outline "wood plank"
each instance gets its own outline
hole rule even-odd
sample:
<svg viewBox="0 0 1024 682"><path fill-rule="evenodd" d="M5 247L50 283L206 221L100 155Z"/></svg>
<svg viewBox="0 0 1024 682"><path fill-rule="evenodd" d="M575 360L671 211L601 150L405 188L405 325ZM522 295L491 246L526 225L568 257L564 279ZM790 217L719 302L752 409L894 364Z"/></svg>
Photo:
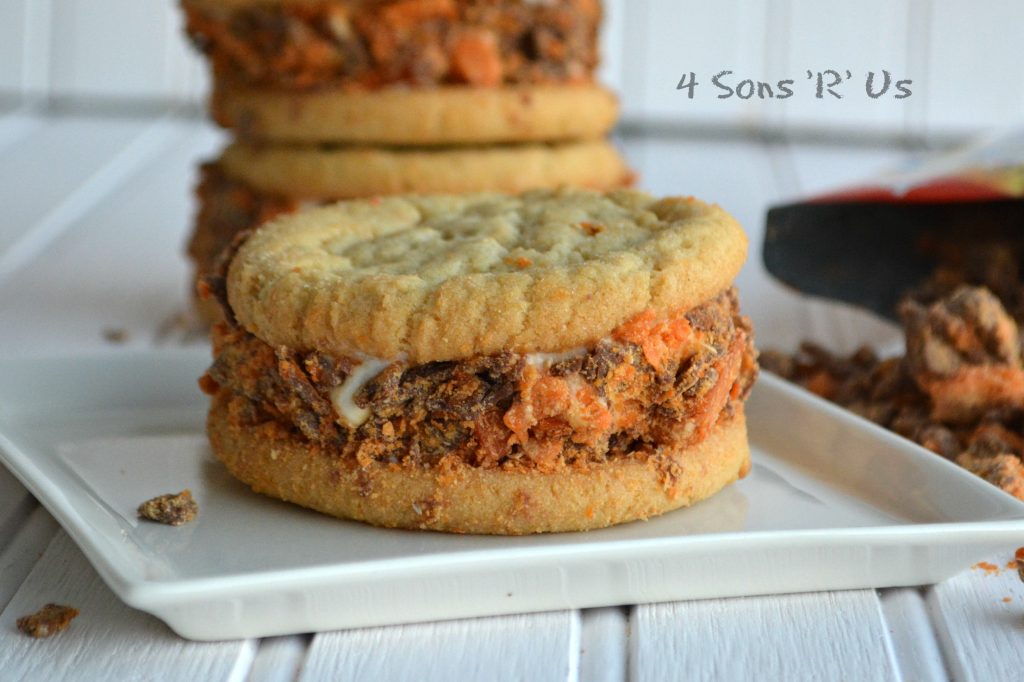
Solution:
<svg viewBox="0 0 1024 682"><path fill-rule="evenodd" d="M647 76L646 45L645 40L649 3L624 0L620 0L621 7L612 7L610 16L619 22L618 34L620 58L618 69L621 79L617 87L622 120L634 123L646 121L643 95Z"/></svg>
<svg viewBox="0 0 1024 682"><path fill-rule="evenodd" d="M169 138L168 124L147 120L108 118L52 117L40 128L9 146L0 159L0 176L6 179L0 189L0 202L5 206L0 225L0 279L8 276L62 230L115 184L132 173L141 162L157 151Z"/></svg>
<svg viewBox="0 0 1024 682"><path fill-rule="evenodd" d="M627 4L627 0L606 0L603 4L604 14L604 20L601 26L600 39L600 55L601 59L597 75L598 79L606 86L617 92L621 92L625 85L623 70L626 56L624 39L625 35Z"/></svg>
<svg viewBox="0 0 1024 682"><path fill-rule="evenodd" d="M195 680L240 680L250 668L255 652L255 641L249 640L209 643L190 642L179 637L157 619L126 606L113 595L65 533L60 531L0 617L0 680L41 679L125 680L142 678L191 682ZM33 612L48 602L68 604L80 609L80 614L66 631L46 641L33 640L17 631L15 621L19 616Z"/></svg>
<svg viewBox="0 0 1024 682"><path fill-rule="evenodd" d="M579 679L591 682L618 682L627 678L628 609L623 607L611 607L609 608L586 609L581 612L581 639L580 646Z"/></svg>
<svg viewBox="0 0 1024 682"><path fill-rule="evenodd" d="M296 679L303 665L312 635L294 635L261 639L255 659L247 677L247 682L291 682Z"/></svg>
<svg viewBox="0 0 1024 682"><path fill-rule="evenodd" d="M0 353L32 351L36 353L84 352L153 345L162 322L186 308L189 272L183 253L194 210L190 192L195 181L195 163L216 149L221 137L205 124L174 122L161 154L151 155L124 182L94 202L93 206L69 221L60 238L53 241L33 266L16 273L0 291L0 317L19 320L19 326L4 329L4 345ZM126 339L116 346L103 337L108 328L124 332Z"/></svg>
<svg viewBox="0 0 1024 682"><path fill-rule="evenodd" d="M911 98L894 100L895 80L912 77L908 72L907 38L911 23L909 0L862 0L856 3L823 3L816 0L788 0L788 7L777 9L786 16L788 24L785 34L799 39L776 41L786 52L778 78L793 78L794 96L782 101L774 101L767 103L781 112L784 128L788 131L849 131L861 133L901 134L904 130ZM844 82L834 89L843 99L836 99L823 90L821 100L816 97L816 74L828 69L841 72ZM883 76L883 69L891 73L889 93L876 99L869 98L865 89L867 74L873 71L878 79L872 82L878 92ZM808 70L814 78L805 78ZM852 76L847 80L846 71Z"/></svg>
<svg viewBox="0 0 1024 682"><path fill-rule="evenodd" d="M910 0L910 9L911 23L907 37L907 71L915 81L912 90L917 93L906 100L907 105L906 132L908 139L917 141L925 139L928 103L927 81L930 68L930 58L929 49L931 26L931 9L934 4L933 0Z"/></svg>
<svg viewBox="0 0 1024 682"><path fill-rule="evenodd" d="M28 105L14 106L10 109L5 111L0 119L0 152L20 139L29 135L43 124L43 117L33 112Z"/></svg>
<svg viewBox="0 0 1024 682"><path fill-rule="evenodd" d="M896 680L899 676L875 591L869 590L805 594L670 603L635 607L631 623L630 678L636 681L678 679L681 670L691 680L749 679L754 680Z"/></svg>
<svg viewBox="0 0 1024 682"><path fill-rule="evenodd" d="M29 0L8 0L0 5L0 91L21 93L24 86L24 46L27 39L25 32Z"/></svg>
<svg viewBox="0 0 1024 682"><path fill-rule="evenodd" d="M35 503L34 499L15 477L0 464L0 551L7 547L9 542L31 510Z"/></svg>
<svg viewBox="0 0 1024 682"><path fill-rule="evenodd" d="M43 94L47 86L50 37L50 0L4 0L0 5L0 92L17 94L21 96Z"/></svg>
<svg viewBox="0 0 1024 682"><path fill-rule="evenodd" d="M180 65L169 62L170 43L183 40L177 31L176 2L140 3L133 0L55 0L52 24L52 47L51 94L62 97L137 98L165 99L172 90L174 71Z"/></svg>
<svg viewBox="0 0 1024 682"><path fill-rule="evenodd" d="M189 42L184 32L184 16L180 8L180 2L171 2L163 6L162 11L169 13L167 20L167 26L170 36L166 44L166 55L165 59L167 74L163 89L163 95L173 101L205 106L210 88L210 76L207 61Z"/></svg>
<svg viewBox="0 0 1024 682"><path fill-rule="evenodd" d="M754 99L717 99L720 92L711 83L711 78L726 68L735 71L737 83L744 78L763 78L764 58L769 14L768 4L754 0L722 0L712 3L689 3L683 6L676 0L651 0L643 3L630 2L629 10L644 21L638 30L627 30L624 36L625 71L628 79L624 84L623 97L624 113L631 121L650 121L673 124L692 124L722 128L751 128L762 114L764 103ZM696 74L698 83L691 100L686 90L677 89L681 76L692 72Z"/></svg>
<svg viewBox="0 0 1024 682"><path fill-rule="evenodd" d="M913 588L894 588L879 591L882 609L892 642L897 663L902 679L918 682L939 682L948 679L940 649L927 613L927 609L920 590Z"/></svg>
<svg viewBox="0 0 1024 682"><path fill-rule="evenodd" d="M1024 631L1024 588L1015 570L1006 568L1014 553L1009 549L1005 554L989 558L986 562L997 570L976 567L929 589L926 595L926 603L952 678L964 682L1019 679L1024 668L1024 647L1020 641Z"/></svg>
<svg viewBox="0 0 1024 682"><path fill-rule="evenodd" d="M577 669L579 638L579 617L576 611L546 613L448 621L391 627L372 628L319 634L314 639L300 679L306 681L333 679L380 680L415 680L419 682L459 680L528 680L532 682L573 679Z"/></svg>
<svg viewBox="0 0 1024 682"><path fill-rule="evenodd" d="M938 136L950 134L976 134L986 128L1008 125L1018 121L1024 104L1024 80L1011 76L1010 66L1019 62L1020 28L1024 20L1024 3L1003 0L982 3L930 2L928 53L928 71L919 82L919 93L926 101L926 125L928 134Z"/></svg>
<svg viewBox="0 0 1024 682"><path fill-rule="evenodd" d="M35 504L30 512L19 525L17 533L8 541L3 543L0 553L0 612L5 608L39 559L58 531L59 525L43 507Z"/></svg>
<svg viewBox="0 0 1024 682"><path fill-rule="evenodd" d="M30 496L28 492L17 479L17 478L0 464L0 524L13 515L24 499ZM0 550L4 545L3 541L0 540Z"/></svg>

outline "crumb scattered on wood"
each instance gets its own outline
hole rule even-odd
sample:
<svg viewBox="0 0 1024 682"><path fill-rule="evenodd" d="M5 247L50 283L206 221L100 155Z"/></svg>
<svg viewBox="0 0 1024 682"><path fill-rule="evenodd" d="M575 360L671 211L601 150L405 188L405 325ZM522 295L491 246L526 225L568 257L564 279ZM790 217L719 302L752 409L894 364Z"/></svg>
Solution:
<svg viewBox="0 0 1024 682"><path fill-rule="evenodd" d="M992 575L996 575L1000 573L1000 567L996 565L989 562L982 561L971 567L976 570L983 570L987 574Z"/></svg>
<svg viewBox="0 0 1024 682"><path fill-rule="evenodd" d="M124 343L128 340L129 335L126 329L122 328L114 328L106 328L102 330L102 335L105 340L111 343L119 344Z"/></svg>
<svg viewBox="0 0 1024 682"><path fill-rule="evenodd" d="M161 523L176 526L192 521L198 514L198 506L188 488L178 493L161 495L146 501L139 506L138 513L140 517Z"/></svg>
<svg viewBox="0 0 1024 682"><path fill-rule="evenodd" d="M33 614L19 618L16 622L17 628L26 635L36 638L46 638L58 633L67 628L72 620L79 614L78 610L69 606L49 603L37 612Z"/></svg>

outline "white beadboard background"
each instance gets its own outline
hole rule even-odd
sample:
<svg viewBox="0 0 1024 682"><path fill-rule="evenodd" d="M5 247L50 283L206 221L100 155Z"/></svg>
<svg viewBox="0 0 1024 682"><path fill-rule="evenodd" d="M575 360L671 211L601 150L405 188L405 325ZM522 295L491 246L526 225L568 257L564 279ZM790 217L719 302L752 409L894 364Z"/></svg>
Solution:
<svg viewBox="0 0 1024 682"><path fill-rule="evenodd" d="M1024 80L1018 72L1024 5L1020 0L706 0L607 0L604 78L622 94L624 119L628 124L799 135L928 139L963 135L1022 122ZM5 106L78 103L122 107L179 102L198 112L208 83L204 65L181 37L181 17L174 0L0 0L0 100ZM859 80L866 71L887 69L897 78L912 78L914 95L903 101L867 99L853 83L843 101L818 100L811 96L804 72L826 69L851 70ZM713 74L729 68L735 77L770 81L793 77L801 89L787 101L718 100L708 81ZM674 88L682 72L695 71L702 83L692 101Z"/></svg>

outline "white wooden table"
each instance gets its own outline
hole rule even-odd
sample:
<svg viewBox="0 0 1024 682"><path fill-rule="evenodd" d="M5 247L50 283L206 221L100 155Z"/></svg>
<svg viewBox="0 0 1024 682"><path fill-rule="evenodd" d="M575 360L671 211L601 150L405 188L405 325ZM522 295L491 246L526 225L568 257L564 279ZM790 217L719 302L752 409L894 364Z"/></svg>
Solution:
<svg viewBox="0 0 1024 682"><path fill-rule="evenodd" d="M52 517L0 467L0 680L40 679L281 680L361 679L642 680L684 679L1015 680L1024 674L1024 588L1007 565L1014 547L995 557L977 557L1001 568L997 573L973 569L937 586L698 601L502 617L215 643L195 643L180 639L159 621L116 600ZM206 123L173 117L131 118L45 115L19 108L0 112L0 353L9 356L123 352L126 348L204 342L164 323L185 308L187 269L182 253L193 210L190 194L196 160L213 154L222 140ZM765 277L757 257L765 208L775 200L855 179L908 156L902 150L630 135L622 143L643 176L643 186L657 193L688 193L719 202L735 213L752 235L754 258L739 280L745 307L755 318L762 346L789 347L806 335L848 346L862 332L830 317L822 305L797 300ZM49 640L34 641L15 632L15 619L50 601L72 604L82 611L69 630ZM121 344L105 339L105 329L125 332Z"/></svg>

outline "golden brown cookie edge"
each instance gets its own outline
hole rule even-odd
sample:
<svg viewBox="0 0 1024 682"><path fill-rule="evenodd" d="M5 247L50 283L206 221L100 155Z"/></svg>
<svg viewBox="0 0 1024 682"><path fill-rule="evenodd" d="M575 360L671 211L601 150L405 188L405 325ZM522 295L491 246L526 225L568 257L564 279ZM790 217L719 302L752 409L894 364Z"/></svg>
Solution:
<svg viewBox="0 0 1024 682"><path fill-rule="evenodd" d="M217 82L211 95L211 108L218 123L248 139L279 143L338 143L428 146L562 141L603 138L614 126L619 112L617 97L607 89L595 83L477 88L466 86L442 86L426 88L383 88L375 91L327 89L299 92L232 85Z"/></svg>
<svg viewBox="0 0 1024 682"><path fill-rule="evenodd" d="M224 149L221 160L226 175L264 192L284 195L294 199L321 201L411 193L422 194L459 194L488 191L515 193L538 188L552 188L564 185L608 189L629 185L634 175L613 145L605 140L587 140L552 144L529 144L431 149L423 148L345 147L259 145L238 141Z"/></svg>
<svg viewBox="0 0 1024 682"><path fill-rule="evenodd" d="M227 398L223 395L214 396L207 425L213 452L230 473L257 492L341 518L357 520L379 526L452 532L512 535L594 529L655 516L705 499L746 474L751 464L743 409L698 444L665 454L659 465L647 460L615 461L548 473L463 466L439 468L376 463L363 467L340 458L280 428L232 426L227 415Z"/></svg>

